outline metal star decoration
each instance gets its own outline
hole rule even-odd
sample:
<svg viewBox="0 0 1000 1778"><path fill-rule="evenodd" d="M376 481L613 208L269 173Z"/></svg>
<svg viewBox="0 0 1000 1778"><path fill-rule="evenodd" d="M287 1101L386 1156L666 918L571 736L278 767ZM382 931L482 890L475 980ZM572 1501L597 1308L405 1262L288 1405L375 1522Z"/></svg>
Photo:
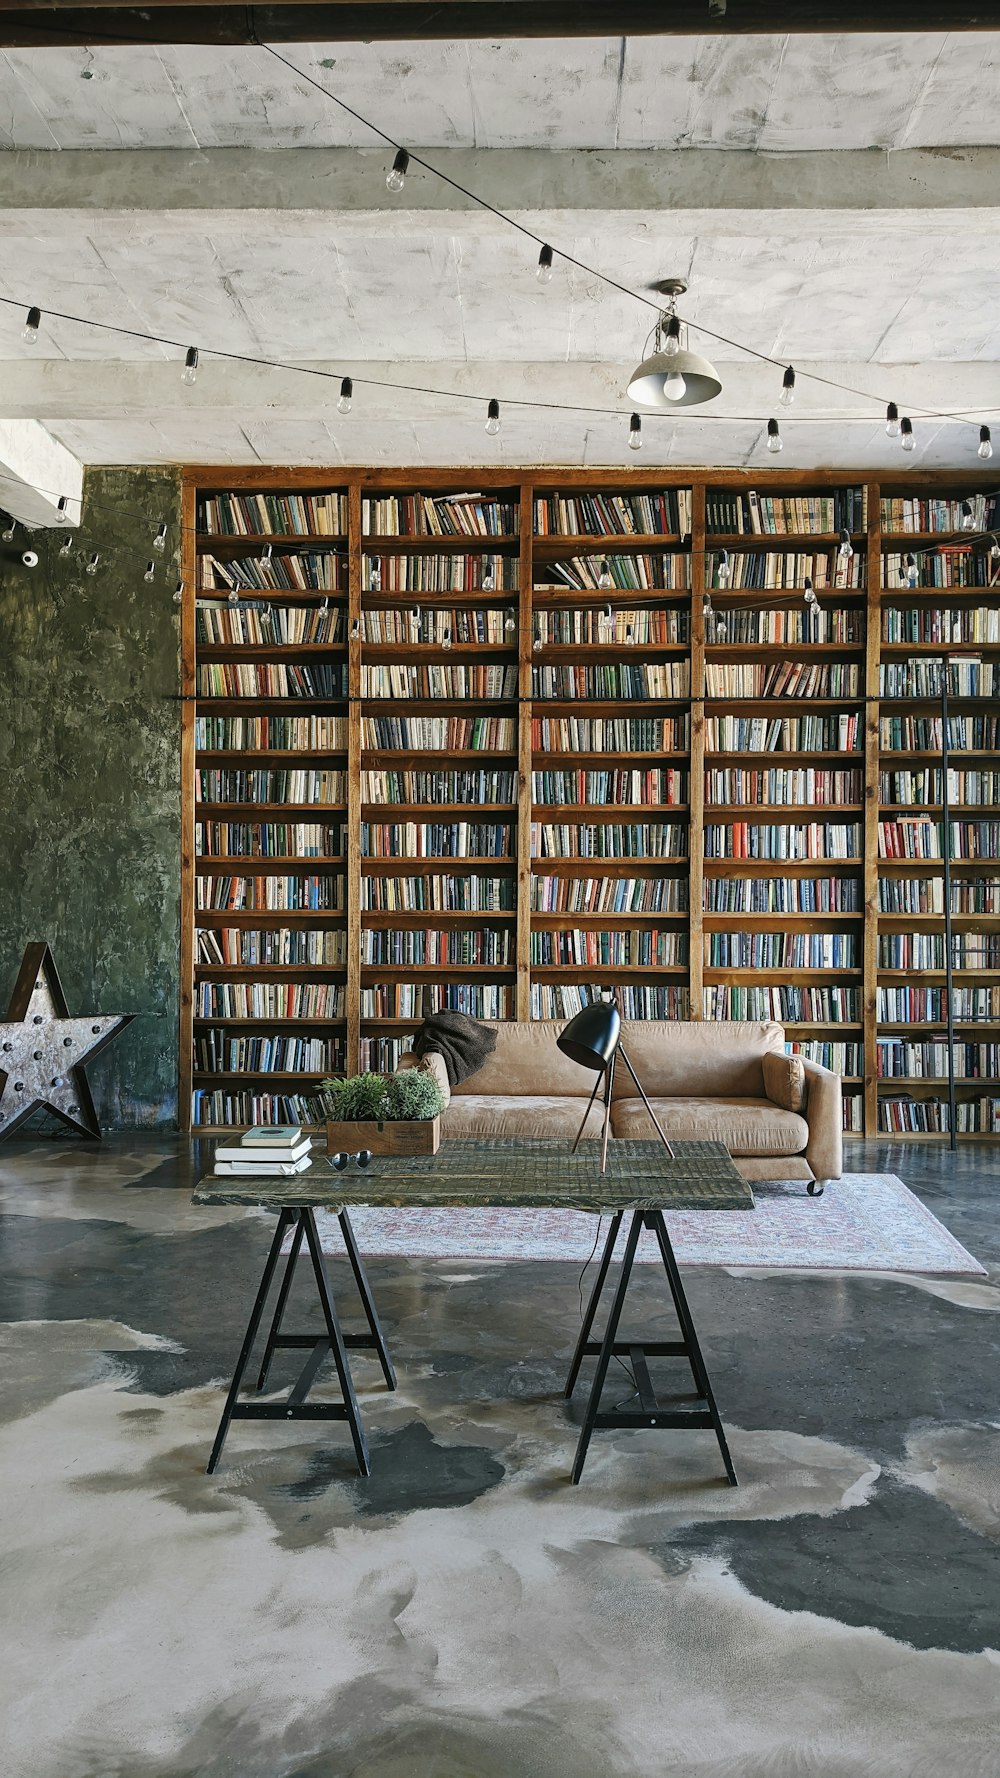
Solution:
<svg viewBox="0 0 1000 1778"><path fill-rule="evenodd" d="M26 948L5 1021L0 1027L0 1137L10 1134L41 1105L79 1133L99 1140L101 1131L85 1071L85 1063L106 1047L131 1021L134 1015L94 1015L71 1018L48 943L31 943Z"/></svg>

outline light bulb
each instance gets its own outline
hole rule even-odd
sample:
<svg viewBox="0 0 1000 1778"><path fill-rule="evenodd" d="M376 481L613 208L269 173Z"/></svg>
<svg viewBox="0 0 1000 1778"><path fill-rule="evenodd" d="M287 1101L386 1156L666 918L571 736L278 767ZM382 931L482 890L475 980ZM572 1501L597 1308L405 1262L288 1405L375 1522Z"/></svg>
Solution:
<svg viewBox="0 0 1000 1778"><path fill-rule="evenodd" d="M23 341L30 345L37 344L41 322L41 309L33 306L28 311L21 336Z"/></svg>
<svg viewBox="0 0 1000 1778"><path fill-rule="evenodd" d="M787 408L791 407L795 398L795 373L793 367L789 365L784 372L782 388L779 398L781 405Z"/></svg>
<svg viewBox="0 0 1000 1778"><path fill-rule="evenodd" d="M93 553L90 557L86 565L86 573L90 575L96 575L100 559L99 553Z"/></svg>
<svg viewBox="0 0 1000 1778"><path fill-rule="evenodd" d="M351 628L351 637L357 640L360 636L361 627L359 618L355 618L352 623Z"/></svg>
<svg viewBox="0 0 1000 1778"><path fill-rule="evenodd" d="M0 540L6 543L12 542L15 536L16 522L12 518L6 527L0 535Z"/></svg>
<svg viewBox="0 0 1000 1778"><path fill-rule="evenodd" d="M452 645L452 636L450 627L444 630L441 645L443 649L450 650Z"/></svg>
<svg viewBox="0 0 1000 1778"><path fill-rule="evenodd" d="M610 603L604 606L601 615L603 619L607 622L613 621L613 610Z"/></svg>
<svg viewBox="0 0 1000 1778"><path fill-rule="evenodd" d="M810 576L806 576L804 580L804 587L805 599L807 604L811 604L811 596L813 592L813 582Z"/></svg>
<svg viewBox="0 0 1000 1778"><path fill-rule="evenodd" d="M714 622L715 613L710 594L706 595L703 604L703 610L706 629Z"/></svg>
<svg viewBox="0 0 1000 1778"><path fill-rule="evenodd" d="M160 525L152 541L152 547L156 550L161 552L165 551L167 534L167 525L164 521Z"/></svg>
<svg viewBox="0 0 1000 1778"><path fill-rule="evenodd" d="M395 194L401 193L404 188L406 174L409 166L409 155L405 149L401 148L397 151L391 170L386 174L386 186L389 191Z"/></svg>
<svg viewBox="0 0 1000 1778"><path fill-rule="evenodd" d="M239 604L239 592L235 589L231 589L227 596L227 601L229 605L234 606Z"/></svg>
<svg viewBox="0 0 1000 1778"><path fill-rule="evenodd" d="M907 554L904 558L904 567L906 584L910 587L916 587L918 583L918 572L916 560L913 554Z"/></svg>
<svg viewBox="0 0 1000 1778"><path fill-rule="evenodd" d="M993 451L990 428L986 425L982 425L980 429L980 441L977 455L984 460L992 458Z"/></svg>
<svg viewBox="0 0 1000 1778"><path fill-rule="evenodd" d="M62 495L58 500L56 512L56 523L61 526L68 526L71 522L70 516L68 510L68 498Z"/></svg>
<svg viewBox="0 0 1000 1778"><path fill-rule="evenodd" d="M60 557L67 557L71 555L73 548L73 539L71 535L67 535L64 539L58 552Z"/></svg>
<svg viewBox="0 0 1000 1778"><path fill-rule="evenodd" d="M783 448L783 444L777 419L770 418L767 424L767 450L773 454L779 453Z"/></svg>
<svg viewBox="0 0 1000 1778"><path fill-rule="evenodd" d="M898 408L896 402L890 402L887 406L885 428L887 435L891 438L899 437L900 430Z"/></svg>
<svg viewBox="0 0 1000 1778"><path fill-rule="evenodd" d="M598 587L603 590L613 587L614 583L609 564L607 560L602 560L600 567L598 581Z"/></svg>
<svg viewBox="0 0 1000 1778"><path fill-rule="evenodd" d="M147 563L143 578L145 582L152 582L155 575L155 562L151 558Z"/></svg>
<svg viewBox="0 0 1000 1778"><path fill-rule="evenodd" d="M182 383L187 386L193 386L196 381L199 363L199 350L195 347L189 347L186 352L184 367L182 373Z"/></svg>
<svg viewBox="0 0 1000 1778"><path fill-rule="evenodd" d="M553 271L553 251L550 245L543 244L540 251L536 273L538 281L543 284L547 284L552 281Z"/></svg>
<svg viewBox="0 0 1000 1778"><path fill-rule="evenodd" d="M853 557L854 551L849 531L844 527L840 532L840 539L838 553L840 558L847 561Z"/></svg>
<svg viewBox="0 0 1000 1778"><path fill-rule="evenodd" d="M517 629L517 622L513 610L509 610L505 615L504 624L505 631L511 632Z"/></svg>
<svg viewBox="0 0 1000 1778"><path fill-rule="evenodd" d="M349 414L352 408L353 388L353 380L349 377L344 377L341 382L340 393L337 403L337 409L342 414Z"/></svg>
<svg viewBox="0 0 1000 1778"><path fill-rule="evenodd" d="M270 562L273 556L273 545L269 542L262 549L260 560L265 563Z"/></svg>
<svg viewBox="0 0 1000 1778"><path fill-rule="evenodd" d="M375 592L380 591L382 586L380 566L377 562L372 565L369 574L369 590Z"/></svg>
<svg viewBox="0 0 1000 1778"><path fill-rule="evenodd" d="M58 1075L52 1078L51 1083L51 1087L58 1089L65 1087L66 1083L66 1078Z"/></svg>
<svg viewBox="0 0 1000 1778"><path fill-rule="evenodd" d="M900 423L901 443L904 451L911 452L915 449L915 440L911 420L904 416Z"/></svg>
<svg viewBox="0 0 1000 1778"><path fill-rule="evenodd" d="M723 549L720 554L716 577L718 586L724 588L729 585L731 571L730 566L730 560L728 550Z"/></svg>
<svg viewBox="0 0 1000 1778"><path fill-rule="evenodd" d="M723 642L727 640L727 628L724 618L718 616L715 626L715 634L717 642Z"/></svg>
<svg viewBox="0 0 1000 1778"><path fill-rule="evenodd" d="M533 650L536 652L540 651L542 647L542 641L540 636L536 636L533 640Z"/></svg>
<svg viewBox="0 0 1000 1778"><path fill-rule="evenodd" d="M680 349L680 322L676 316L672 314L667 324L662 343L662 350L666 356L676 356Z"/></svg>
<svg viewBox="0 0 1000 1778"><path fill-rule="evenodd" d="M487 558L484 566L484 570L482 581L482 589L489 591L495 590L496 585L495 566L494 562L492 558Z"/></svg>
<svg viewBox="0 0 1000 1778"><path fill-rule="evenodd" d="M179 604L183 601L184 585L182 580L177 582L173 595L173 603Z"/></svg>
<svg viewBox="0 0 1000 1778"><path fill-rule="evenodd" d="M629 448L634 451L642 449L642 427L641 416L637 413L632 413L630 418L629 435Z"/></svg>
<svg viewBox="0 0 1000 1778"><path fill-rule="evenodd" d="M975 522L973 509L968 499L964 499L961 503L960 511L961 515L961 528L968 531L974 529Z"/></svg>
<svg viewBox="0 0 1000 1778"><path fill-rule="evenodd" d="M996 560L1000 559L1000 542L994 536L990 549L990 555L991 559Z"/></svg>
<svg viewBox="0 0 1000 1778"><path fill-rule="evenodd" d="M671 373L664 379L663 390L664 395L669 401L679 402L685 397L687 387L684 377L678 373Z"/></svg>
<svg viewBox="0 0 1000 1778"><path fill-rule="evenodd" d="M499 401L495 398L491 398L488 404L488 415L485 427L487 434L491 436L497 435L501 429Z"/></svg>

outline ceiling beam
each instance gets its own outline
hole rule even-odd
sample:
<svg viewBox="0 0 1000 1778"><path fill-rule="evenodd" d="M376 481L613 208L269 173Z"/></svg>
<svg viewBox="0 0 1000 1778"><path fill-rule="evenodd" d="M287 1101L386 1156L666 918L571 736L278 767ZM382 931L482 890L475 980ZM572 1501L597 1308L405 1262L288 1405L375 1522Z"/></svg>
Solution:
<svg viewBox="0 0 1000 1778"><path fill-rule="evenodd" d="M203 0L145 0L141 7L112 0L23 0L0 10L0 48L118 44L242 44L258 42L385 41L639 35L757 35L812 33L982 31L1000 28L1000 0L674 0L670 6L663 0L267 0L267 4L205 4Z"/></svg>

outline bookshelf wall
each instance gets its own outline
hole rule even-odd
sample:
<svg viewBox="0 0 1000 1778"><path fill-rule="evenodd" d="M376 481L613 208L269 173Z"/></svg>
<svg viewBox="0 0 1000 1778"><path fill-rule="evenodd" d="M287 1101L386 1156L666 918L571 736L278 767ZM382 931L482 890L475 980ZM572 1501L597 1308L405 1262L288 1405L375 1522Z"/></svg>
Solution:
<svg viewBox="0 0 1000 1778"><path fill-rule="evenodd" d="M792 1045L843 1074L847 1131L940 1137L949 1121L948 1044L954 1045L958 1133L999 1133L1000 999L1000 562L974 533L997 523L985 476L875 484L847 475L722 472L338 472L197 470L185 478L188 600L183 615L185 813L182 1092L198 1128L322 1118L318 1080L349 1068L391 1069L425 1013L447 1004L483 1017L564 1018L610 987L631 1017L779 1018Z"/></svg>

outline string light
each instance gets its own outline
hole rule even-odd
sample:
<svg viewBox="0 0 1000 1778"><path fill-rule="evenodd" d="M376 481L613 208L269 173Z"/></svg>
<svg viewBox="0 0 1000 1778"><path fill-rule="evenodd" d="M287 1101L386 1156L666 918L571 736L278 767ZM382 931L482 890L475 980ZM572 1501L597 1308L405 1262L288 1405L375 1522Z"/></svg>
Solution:
<svg viewBox="0 0 1000 1778"><path fill-rule="evenodd" d="M488 405L488 411L485 430L488 435L495 436L500 432L501 426L499 401L495 398L490 398Z"/></svg>
<svg viewBox="0 0 1000 1778"><path fill-rule="evenodd" d="M273 557L273 544L269 542L262 549L260 560L264 563L269 563Z"/></svg>
<svg viewBox="0 0 1000 1778"><path fill-rule="evenodd" d="M391 170L386 174L386 186L389 191L395 194L402 192L404 188L406 175L410 164L410 157L405 149L401 148L397 151Z"/></svg>
<svg viewBox="0 0 1000 1778"><path fill-rule="evenodd" d="M99 553L93 553L87 562L85 572L92 576L96 575L100 561L100 557Z"/></svg>
<svg viewBox="0 0 1000 1778"><path fill-rule="evenodd" d="M977 453L980 458L984 460L990 459L994 453L991 441L991 432L989 426L984 424L980 428L980 441Z"/></svg>
<svg viewBox="0 0 1000 1778"><path fill-rule="evenodd" d="M70 526L71 520L68 508L68 497L64 496L60 496L57 504L56 515L56 523L61 526Z"/></svg>
<svg viewBox="0 0 1000 1778"><path fill-rule="evenodd" d="M148 583L153 581L155 576L155 562L151 558L147 563L143 577L144 581Z"/></svg>
<svg viewBox="0 0 1000 1778"><path fill-rule="evenodd" d="M14 539L16 527L16 521L11 518L7 526L0 535L0 540L6 543L11 543Z"/></svg>
<svg viewBox="0 0 1000 1778"><path fill-rule="evenodd" d="M614 584L613 578L608 560L605 559L601 561L598 580L598 587L603 590L611 588Z"/></svg>
<svg viewBox="0 0 1000 1778"><path fill-rule="evenodd" d="M172 597L175 604L179 604L183 601L184 588L184 584L183 580L179 580L176 584Z"/></svg>
<svg viewBox="0 0 1000 1778"><path fill-rule="evenodd" d="M444 629L441 646L445 650L450 650L452 645L452 633L450 627Z"/></svg>
<svg viewBox="0 0 1000 1778"><path fill-rule="evenodd" d="M662 346L663 353L668 356L676 356L680 350L680 341L681 323L676 314L671 314L663 333Z"/></svg>
<svg viewBox="0 0 1000 1778"><path fill-rule="evenodd" d="M370 568L369 577L369 590L375 592L380 591L382 586L381 573L379 564L376 560Z"/></svg>
<svg viewBox="0 0 1000 1778"><path fill-rule="evenodd" d="M900 420L900 429L902 449L907 452L912 452L915 448L915 439L911 420L905 416Z"/></svg>
<svg viewBox="0 0 1000 1778"><path fill-rule="evenodd" d="M786 408L790 408L793 404L795 397L795 370L790 364L784 372L782 388L779 398L781 405Z"/></svg>
<svg viewBox="0 0 1000 1778"><path fill-rule="evenodd" d="M187 348L181 382L186 386L193 386L196 382L199 364L199 351L197 347L192 346Z"/></svg>
<svg viewBox="0 0 1000 1778"><path fill-rule="evenodd" d="M553 273L553 248L546 243L542 245L539 255L536 273L538 281L543 284L548 284L552 281Z"/></svg>
<svg viewBox="0 0 1000 1778"><path fill-rule="evenodd" d="M717 581L720 588L726 588L730 581L730 559L728 550L722 549L719 558L717 570Z"/></svg>
<svg viewBox="0 0 1000 1778"><path fill-rule="evenodd" d="M642 425L641 416L637 413L633 412L630 417L629 430L629 448L633 451L639 451L642 447Z"/></svg>
<svg viewBox="0 0 1000 1778"><path fill-rule="evenodd" d="M918 570L915 556L911 552L904 556L901 577L905 579L907 586L912 588L918 586Z"/></svg>
<svg viewBox="0 0 1000 1778"><path fill-rule="evenodd" d="M505 613L504 626L505 631L510 632L515 631L517 627L517 620L512 608Z"/></svg>
<svg viewBox="0 0 1000 1778"><path fill-rule="evenodd" d="M482 589L486 591L494 591L496 586L495 564L493 558L486 558L484 565L484 571L482 579Z"/></svg>
<svg viewBox="0 0 1000 1778"><path fill-rule="evenodd" d="M32 306L28 311L21 335L22 340L29 345L35 345L38 339L42 316L40 308Z"/></svg>
<svg viewBox="0 0 1000 1778"><path fill-rule="evenodd" d="M351 378L344 376L341 381L339 397L337 403L337 408L340 413L345 415L351 412L353 396L353 382Z"/></svg>
<svg viewBox="0 0 1000 1778"><path fill-rule="evenodd" d="M351 628L351 637L356 640L360 638L361 628L360 618L355 618L352 623Z"/></svg>
<svg viewBox="0 0 1000 1778"><path fill-rule="evenodd" d="M229 591L227 598L228 605L235 606L240 603L240 596L238 590L234 588Z"/></svg>
<svg viewBox="0 0 1000 1778"><path fill-rule="evenodd" d="M963 499L960 506L961 524L961 529L965 531L972 531L975 527L975 520L972 505L968 499Z"/></svg>
<svg viewBox="0 0 1000 1778"><path fill-rule="evenodd" d="M159 552L164 552L166 547L166 542L168 527L166 522L162 522L159 527L152 541L152 547Z"/></svg>
<svg viewBox="0 0 1000 1778"><path fill-rule="evenodd" d="M885 428L886 434L891 438L897 438L900 433L900 424L898 408L894 401L887 404Z"/></svg>
<svg viewBox="0 0 1000 1778"><path fill-rule="evenodd" d="M73 540L72 535L67 534L62 543L58 552L59 557L65 558L71 555L73 548Z"/></svg>
<svg viewBox="0 0 1000 1778"><path fill-rule="evenodd" d="M772 418L767 421L767 450L773 454L779 453L783 448L783 444L777 419Z"/></svg>
<svg viewBox="0 0 1000 1778"><path fill-rule="evenodd" d="M840 538L838 552L840 559L846 561L851 559L854 555L854 551L850 533L846 528L842 528L840 532Z"/></svg>

